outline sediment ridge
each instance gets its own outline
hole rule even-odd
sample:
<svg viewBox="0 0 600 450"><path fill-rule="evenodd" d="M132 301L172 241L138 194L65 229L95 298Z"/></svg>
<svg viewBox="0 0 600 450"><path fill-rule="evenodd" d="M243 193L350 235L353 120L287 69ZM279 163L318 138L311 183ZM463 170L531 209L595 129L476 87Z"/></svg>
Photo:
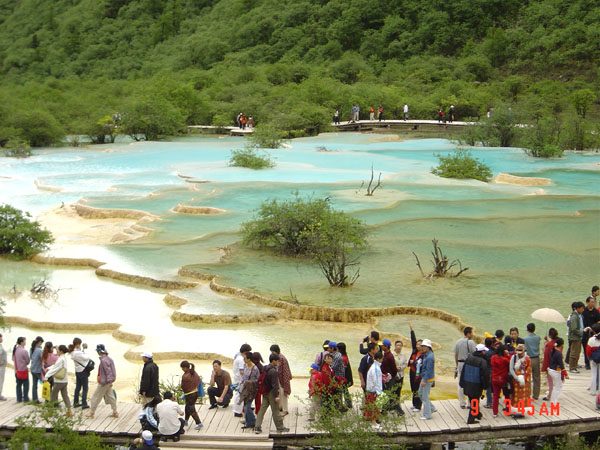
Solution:
<svg viewBox="0 0 600 450"><path fill-rule="evenodd" d="M220 214L228 211L222 209L211 207L199 207L179 204L173 208L173 212L192 215L205 215Z"/></svg>
<svg viewBox="0 0 600 450"><path fill-rule="evenodd" d="M282 313L247 314L225 315L227 314L193 314L176 311L171 316L172 321L176 322L189 323L216 324L214 323L225 324L235 324L258 323L277 321L283 317Z"/></svg>
<svg viewBox="0 0 600 450"><path fill-rule="evenodd" d="M108 269L99 268L94 272L99 276L126 282L163 289L186 289L196 287L198 283L173 280L158 280L153 278L136 275L128 274Z"/></svg>
<svg viewBox="0 0 600 450"><path fill-rule="evenodd" d="M76 258L56 257L46 256L39 254L35 254L29 261L40 264L54 265L65 266L72 266L87 267L96 269L100 267L106 263L89 258Z"/></svg>
<svg viewBox="0 0 600 450"><path fill-rule="evenodd" d="M146 211L129 209L113 209L97 208L84 205L80 203L75 203L73 205L78 215L83 218L96 219L109 219L114 218L140 220L148 221L159 220L159 217Z"/></svg>
<svg viewBox="0 0 600 450"><path fill-rule="evenodd" d="M495 183L507 184L523 186L546 186L552 184L552 180L547 178L533 177L522 177L509 174L505 173L499 173L494 179Z"/></svg>

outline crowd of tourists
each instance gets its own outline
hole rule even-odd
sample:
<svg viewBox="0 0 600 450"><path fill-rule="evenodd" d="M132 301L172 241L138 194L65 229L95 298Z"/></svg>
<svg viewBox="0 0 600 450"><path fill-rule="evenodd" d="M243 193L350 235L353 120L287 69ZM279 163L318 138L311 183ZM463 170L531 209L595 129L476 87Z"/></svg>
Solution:
<svg viewBox="0 0 600 450"><path fill-rule="evenodd" d="M448 122L451 123L455 120L456 112L455 106L451 105L446 113L441 109L437 109L435 112L435 116L440 124ZM383 113L384 109L382 105L378 105L377 109L372 106L368 107L369 113L369 120L374 121L376 120L381 122L383 119ZM350 115L347 122L349 124L358 122L360 119L360 112L361 110L359 104L353 104L350 111ZM403 116L403 120L406 121L409 119L409 107L407 103L405 103L402 108ZM334 113L333 120L334 124L340 124L340 112L337 108Z"/></svg>
<svg viewBox="0 0 600 450"><path fill-rule="evenodd" d="M592 373L588 391L600 401L600 313L596 304L600 289L595 285L585 303L573 302L565 337L560 337L557 328L550 328L543 338L537 335L535 324L528 323L523 337L517 327L511 327L507 336L500 328L493 335L486 332L481 343L475 344L472 327L465 327L463 336L454 346L455 374L459 406L467 411L467 423L474 423L483 418L480 407L492 409L493 418L502 413L519 419L525 415L542 394L541 374L546 375L547 385L542 401L558 405L564 381L584 367ZM241 422L240 426L260 434L265 414L270 407L277 432L290 431L284 425L291 388L292 375L288 361L277 344L271 345L267 361L248 344L243 344L234 358L232 374L225 370L219 360L213 361L210 380L207 388L192 362L181 361L181 394L160 391L159 369L150 351L142 353L143 367L138 396L142 407L139 417L143 430L177 441L192 417L198 430L203 426L196 410L197 399L207 394L211 409L232 407L232 412ZM38 335L28 348L25 337L19 337L11 353L16 374L16 401L40 403L42 399L57 404L60 393L68 416L75 408L89 409L88 416L92 418L102 399L112 407L112 417L118 417L116 394L113 387L116 377L115 365L103 344L95 346L99 361L96 375L97 386L88 404L88 380L96 364L86 351L87 347L77 336L69 346L52 344ZM358 368L360 387L363 393L364 416L376 431L381 429L380 420L384 414L404 415L401 399L405 376L408 372L412 412L418 412L422 420L431 419L436 410L430 398L431 389L435 387L435 359L431 339L418 339L409 322L411 347L406 353L401 340L380 339L379 332L373 331L359 342L358 351L362 356ZM345 343L326 339L311 365L308 392L310 401L309 420L314 420L319 410L326 407L344 412L354 405L349 389L354 383L352 368ZM0 400L6 400L2 393L7 357L0 334ZM68 357L75 366L75 386L72 404L68 388ZM583 348L584 366L578 365ZM185 404L182 410L179 399Z"/></svg>

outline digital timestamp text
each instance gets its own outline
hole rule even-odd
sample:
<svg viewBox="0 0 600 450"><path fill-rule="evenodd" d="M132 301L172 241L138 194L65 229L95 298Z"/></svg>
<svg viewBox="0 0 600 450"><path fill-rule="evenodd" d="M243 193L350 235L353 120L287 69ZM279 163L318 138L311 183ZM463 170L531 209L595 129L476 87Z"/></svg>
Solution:
<svg viewBox="0 0 600 450"><path fill-rule="evenodd" d="M533 399L523 400L513 404L510 399L505 399L503 403L505 408L503 411L504 415L509 416L517 412L523 416L527 415L532 416L536 415L543 416L560 416L560 403L542 402L536 409L536 406ZM480 409L480 399L473 399L471 402L470 414L478 417Z"/></svg>

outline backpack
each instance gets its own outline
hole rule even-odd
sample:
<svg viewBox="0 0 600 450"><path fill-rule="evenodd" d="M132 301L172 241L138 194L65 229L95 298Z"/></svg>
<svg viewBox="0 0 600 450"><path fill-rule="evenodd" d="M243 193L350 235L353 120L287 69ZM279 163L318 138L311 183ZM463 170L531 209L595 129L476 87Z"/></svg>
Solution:
<svg viewBox="0 0 600 450"><path fill-rule="evenodd" d="M591 360L598 364L600 364L600 347L596 347L591 354L590 357Z"/></svg>
<svg viewBox="0 0 600 450"><path fill-rule="evenodd" d="M90 358L87 364L84 369L84 372L90 373L94 370L95 366L95 364L93 360L91 359Z"/></svg>
<svg viewBox="0 0 600 450"><path fill-rule="evenodd" d="M259 376L257 383L258 387L258 393L262 395L266 395L270 392L271 388L271 387L268 382L266 375L267 375L267 371L265 369Z"/></svg>

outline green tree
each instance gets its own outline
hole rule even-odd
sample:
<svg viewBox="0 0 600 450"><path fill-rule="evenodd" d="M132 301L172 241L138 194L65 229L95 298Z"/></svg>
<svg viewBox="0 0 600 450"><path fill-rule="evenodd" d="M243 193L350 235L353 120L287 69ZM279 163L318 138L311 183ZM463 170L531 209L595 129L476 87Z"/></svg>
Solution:
<svg viewBox="0 0 600 450"><path fill-rule="evenodd" d="M26 259L42 251L46 250L53 241L51 233L41 227L39 223L30 219L30 214L26 212L25 213L9 205L2 205L0 208L0 255L6 255L11 258L18 259Z"/></svg>
<svg viewBox="0 0 600 450"><path fill-rule="evenodd" d="M589 107L595 100L595 95L593 91L589 89L579 89L572 94L572 101L576 111L579 116L584 120Z"/></svg>
<svg viewBox="0 0 600 450"><path fill-rule="evenodd" d="M437 155L439 162L438 166L432 169L431 173L444 178L467 179L474 179L487 182L491 179L492 173L489 167L476 158L472 157L470 152L466 149L462 149L455 150L454 154L449 154L445 156Z"/></svg>
<svg viewBox="0 0 600 450"><path fill-rule="evenodd" d="M183 124L183 119L179 110L168 101L160 97L137 99L133 105L126 109L122 119L123 133L129 135L135 140L156 140L161 137L176 134L179 129Z"/></svg>
<svg viewBox="0 0 600 450"><path fill-rule="evenodd" d="M561 129L561 123L557 118L545 117L539 120L531 127L524 129L523 147L530 156L547 158L554 157L561 157L564 152L560 147Z"/></svg>
<svg viewBox="0 0 600 450"><path fill-rule="evenodd" d="M31 151L30 147L27 142L18 138L13 139L9 139L4 146L4 155L8 157L25 158L31 156Z"/></svg>
<svg viewBox="0 0 600 450"><path fill-rule="evenodd" d="M343 287L352 285L360 275L358 270L360 255L368 245L366 225L360 221L332 208L327 200L321 199L305 201L296 194L295 200L279 202L275 200L262 203L254 219L242 225L243 244L262 249L267 249L291 256L306 257L318 265L331 286Z"/></svg>
<svg viewBox="0 0 600 450"><path fill-rule="evenodd" d="M43 147L58 143L64 138L65 132L62 126L50 112L40 107L31 109L27 105L24 109L18 111L9 121L10 125L17 130L18 136L34 147Z"/></svg>
<svg viewBox="0 0 600 450"><path fill-rule="evenodd" d="M502 147L508 147L512 145L517 135L516 130L517 121L511 107L499 105L491 112L491 117L484 122L487 129L488 142L492 145L497 141L498 145ZM493 137L493 140L488 139Z"/></svg>
<svg viewBox="0 0 600 450"><path fill-rule="evenodd" d="M117 125L115 121L111 115L108 115L101 118L97 121L91 124L87 129L86 133L92 142L96 144L101 144L105 143L107 136L110 143L114 143L117 135Z"/></svg>
<svg viewBox="0 0 600 450"><path fill-rule="evenodd" d="M257 148L269 148L276 149L280 147L283 141L284 134L276 125L269 123L264 124L260 124L253 129L253 133L249 137L250 145Z"/></svg>

